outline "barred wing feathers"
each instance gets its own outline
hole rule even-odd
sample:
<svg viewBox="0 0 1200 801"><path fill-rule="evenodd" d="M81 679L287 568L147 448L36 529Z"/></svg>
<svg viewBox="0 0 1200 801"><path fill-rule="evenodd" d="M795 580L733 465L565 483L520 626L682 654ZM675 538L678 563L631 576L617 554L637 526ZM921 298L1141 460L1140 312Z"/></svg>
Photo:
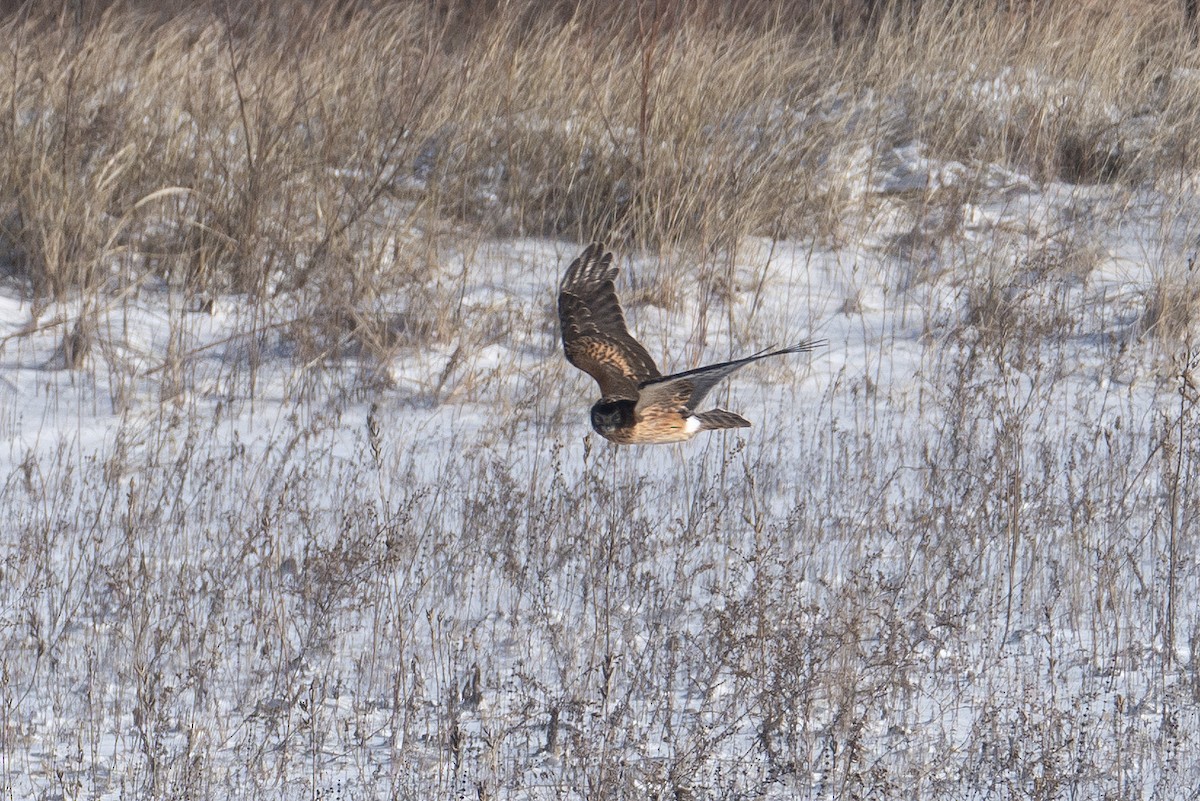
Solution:
<svg viewBox="0 0 1200 801"><path fill-rule="evenodd" d="M637 400L639 396L638 387L642 382L658 379L661 375L651 356L629 333L615 289L615 279L619 269L613 265L613 256L599 244L591 244L568 268L560 285L558 304L564 350L567 360L596 379L604 398Z"/></svg>

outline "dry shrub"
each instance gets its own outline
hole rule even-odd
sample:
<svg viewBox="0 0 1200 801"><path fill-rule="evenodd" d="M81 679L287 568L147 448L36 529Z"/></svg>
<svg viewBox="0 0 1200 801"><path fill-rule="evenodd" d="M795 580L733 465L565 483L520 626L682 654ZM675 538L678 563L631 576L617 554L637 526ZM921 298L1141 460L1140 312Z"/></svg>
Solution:
<svg viewBox="0 0 1200 801"><path fill-rule="evenodd" d="M1195 271L1194 257L1184 268L1164 271L1147 291L1141 322L1142 330L1167 346L1189 345L1193 342L1197 319L1200 314L1200 284Z"/></svg>

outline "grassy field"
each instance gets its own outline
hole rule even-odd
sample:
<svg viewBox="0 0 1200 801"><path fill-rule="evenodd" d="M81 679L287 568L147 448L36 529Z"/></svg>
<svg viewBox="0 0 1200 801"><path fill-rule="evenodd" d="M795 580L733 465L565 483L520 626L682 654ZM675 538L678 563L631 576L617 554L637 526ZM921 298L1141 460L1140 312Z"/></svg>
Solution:
<svg viewBox="0 0 1200 801"><path fill-rule="evenodd" d="M1190 798L1200 781L1197 365L1200 59L1181 3L804 2L573 4L518 0L488 4L78 5L59 17L19 8L0 23L0 572L0 798L657 798ZM717 394L755 427L666 448L615 448L587 429L596 385L562 359L553 296L565 265L594 238L616 247L631 328L663 368L682 369L814 335L830 342L821 353L748 367Z"/></svg>

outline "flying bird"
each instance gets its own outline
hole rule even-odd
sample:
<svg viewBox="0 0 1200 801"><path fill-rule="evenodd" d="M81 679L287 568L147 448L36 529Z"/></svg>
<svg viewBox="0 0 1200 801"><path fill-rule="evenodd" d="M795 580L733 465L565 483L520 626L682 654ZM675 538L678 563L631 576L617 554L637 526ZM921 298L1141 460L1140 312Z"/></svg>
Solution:
<svg viewBox="0 0 1200 801"><path fill-rule="evenodd" d="M614 286L618 268L613 263L613 254L594 242L568 268L560 284L558 307L564 351L569 362L596 379L602 396L591 408L591 423L596 433L618 444L670 443L689 440L700 431L746 427L751 424L739 415L719 408L699 412L695 410L718 382L752 362L776 356L811 351L822 343L811 340L803 341L792 346L739 359L663 376L644 347L630 335Z"/></svg>

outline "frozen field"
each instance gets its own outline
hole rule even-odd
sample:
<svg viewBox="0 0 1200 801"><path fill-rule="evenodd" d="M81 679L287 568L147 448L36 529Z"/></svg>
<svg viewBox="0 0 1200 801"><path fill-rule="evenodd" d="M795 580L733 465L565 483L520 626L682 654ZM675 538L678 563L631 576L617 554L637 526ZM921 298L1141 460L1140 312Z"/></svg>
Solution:
<svg viewBox="0 0 1200 801"><path fill-rule="evenodd" d="M1034 27L1012 37L980 11L977 46L932 15L858 45L703 23L614 29L615 45L572 22L526 33L526 5L469 40L418 4L298 23L282 55L273 32L197 15L160 27L112 13L82 49L1 25L0 183L0 799L1189 799L1200 785L1200 490L1200 277L1200 166L1193 155L1200 84L1185 37L1171 51L1122 17L1084 42ZM559 276L592 235L612 236L629 327L665 371L682 370L813 337L826 347L749 366L716 389L712 403L745 416L754 426L673 446L615 447L589 430L596 384L562 358L555 301Z"/></svg>
<svg viewBox="0 0 1200 801"><path fill-rule="evenodd" d="M687 265L623 259L630 325L660 363L681 369L811 334L830 340L825 350L749 368L730 381L721 402L756 425L676 447L617 448L590 434L585 420L596 387L562 359L553 307L556 282L579 243L519 240L488 242L452 268L460 315L488 338L400 349L386 375L365 378L352 353L317 370L300 363L276 330L253 330L237 297L220 298L212 314L187 308L166 289L148 289L104 309L98 347L79 370L63 369L59 326L30 331L30 306L8 290L3 301L3 582L3 783L10 798L201 794L208 797L817 798L880 794L886 797L1181 797L1200 780L1195 535L1196 392L1190 370L1144 331L1146 297L1164 258L1185 259L1187 247L1159 229L1161 199L1055 185L1042 190L996 185L963 234L943 247L916 245L926 223L904 198L878 191L878 216L845 248L750 240L724 265L724 295L701 297ZM1088 244L1053 236L1059 221L1085 213ZM638 288L671 281L670 304L637 303Z"/></svg>

